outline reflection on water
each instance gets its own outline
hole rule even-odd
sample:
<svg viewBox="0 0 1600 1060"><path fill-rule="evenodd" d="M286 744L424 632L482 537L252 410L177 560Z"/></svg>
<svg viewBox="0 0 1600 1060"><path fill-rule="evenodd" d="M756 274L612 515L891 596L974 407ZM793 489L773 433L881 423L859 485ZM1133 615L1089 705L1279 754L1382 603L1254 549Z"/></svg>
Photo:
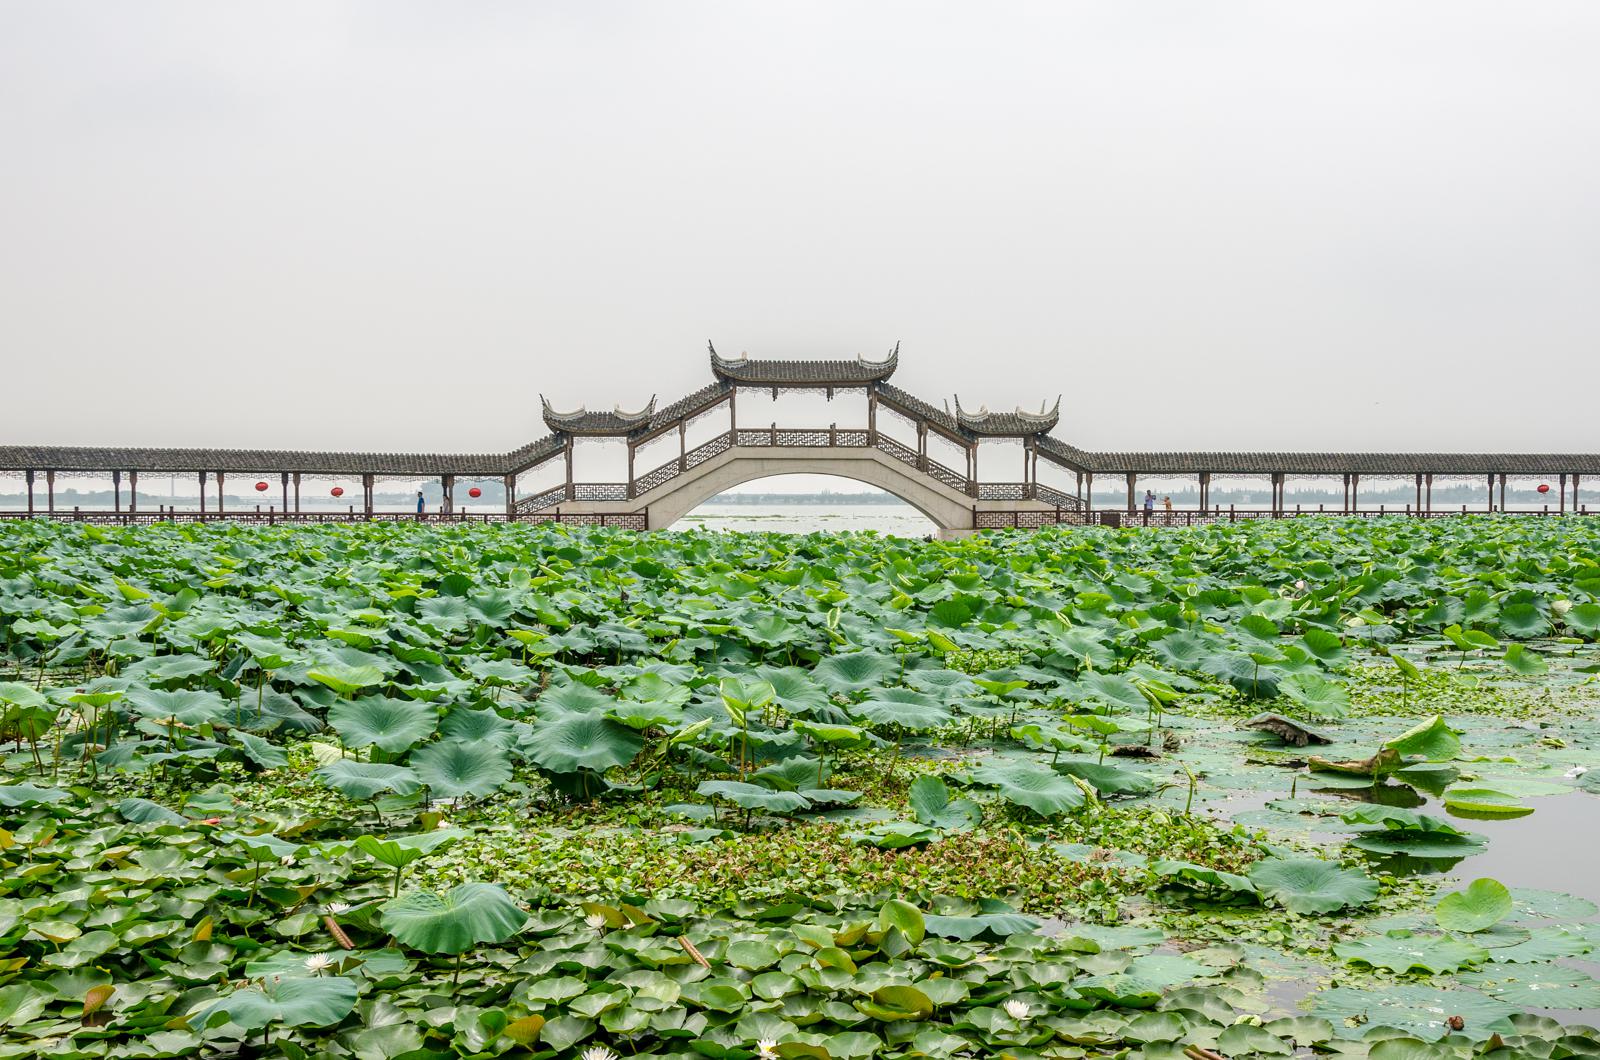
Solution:
<svg viewBox="0 0 1600 1060"><path fill-rule="evenodd" d="M1600 845L1595 842L1595 825L1600 822L1600 799L1576 790L1570 794L1546 796L1527 800L1536 812L1521 818L1471 821L1470 827L1490 838L1487 849L1460 862L1453 874L1464 881L1490 876L1509 886L1562 891L1600 904Z"/></svg>
<svg viewBox="0 0 1600 1060"><path fill-rule="evenodd" d="M674 529L700 528L726 531L807 533L821 531L849 531L870 530L902 537L921 538L937 532L935 525L911 506L903 504L832 505L824 504L749 504L724 505L706 504L696 509L674 524Z"/></svg>

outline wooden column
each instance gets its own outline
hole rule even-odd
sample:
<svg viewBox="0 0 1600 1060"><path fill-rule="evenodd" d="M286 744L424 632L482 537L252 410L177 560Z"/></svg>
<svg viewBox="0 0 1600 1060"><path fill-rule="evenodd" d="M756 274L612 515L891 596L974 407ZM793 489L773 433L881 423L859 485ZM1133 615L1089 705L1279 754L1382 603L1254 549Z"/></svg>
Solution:
<svg viewBox="0 0 1600 1060"><path fill-rule="evenodd" d="M730 387L728 403L730 411L730 431L735 432L734 442L737 443L737 423L736 404L737 386Z"/></svg>
<svg viewBox="0 0 1600 1060"><path fill-rule="evenodd" d="M1488 488L1487 507L1487 511L1494 512L1494 473L1489 473L1487 477Z"/></svg>
<svg viewBox="0 0 1600 1060"><path fill-rule="evenodd" d="M364 504L363 508L365 517L370 519L374 509L374 490L375 482L373 473L366 473L362 475L364 498Z"/></svg>
<svg viewBox="0 0 1600 1060"><path fill-rule="evenodd" d="M1359 495L1360 477L1359 473L1352 473L1350 477L1351 485L1350 511L1359 511L1360 506Z"/></svg>
<svg viewBox="0 0 1600 1060"><path fill-rule="evenodd" d="M112 470L113 492L113 511L117 513L121 512L121 472L118 470Z"/></svg>
<svg viewBox="0 0 1600 1060"><path fill-rule="evenodd" d="M290 510L289 505L289 472L280 472L281 502L282 511L286 513Z"/></svg>
<svg viewBox="0 0 1600 1060"><path fill-rule="evenodd" d="M875 386L869 384L868 393L868 447L875 447L877 443L876 418L877 404L877 392Z"/></svg>
<svg viewBox="0 0 1600 1060"><path fill-rule="evenodd" d="M1343 473L1343 490L1344 494L1343 501L1343 511L1347 514L1350 510L1350 497L1351 477L1350 473Z"/></svg>
<svg viewBox="0 0 1600 1060"><path fill-rule="evenodd" d="M1093 472L1082 472L1082 478L1084 485L1084 489L1083 496L1085 513L1092 512L1093 508L1093 500L1092 496L1093 486Z"/></svg>
<svg viewBox="0 0 1600 1060"><path fill-rule="evenodd" d="M27 497L27 510L30 516L35 512L35 499L34 495L35 473L31 468L25 472L25 476Z"/></svg>
<svg viewBox="0 0 1600 1060"><path fill-rule="evenodd" d="M199 510L202 515L206 512L206 493L207 473L203 472L198 472L198 483L200 492L199 503Z"/></svg>
<svg viewBox="0 0 1600 1060"><path fill-rule="evenodd" d="M137 512L138 508L137 493L138 495L138 474L137 470L129 470L129 512Z"/></svg>
<svg viewBox="0 0 1600 1060"><path fill-rule="evenodd" d="M1416 498L1416 510L1420 513L1423 509L1423 476L1420 472L1415 474Z"/></svg>
<svg viewBox="0 0 1600 1060"><path fill-rule="evenodd" d="M686 471L686 420L680 419L678 426L678 430L680 442L680 451L679 466L678 470L680 474Z"/></svg>
<svg viewBox="0 0 1600 1060"><path fill-rule="evenodd" d="M453 514L453 489L455 476L451 474L443 474L441 478L441 492L442 496L441 507L444 514Z"/></svg>
<svg viewBox="0 0 1600 1060"><path fill-rule="evenodd" d="M1573 483L1573 493L1572 510L1574 514L1579 514L1583 511L1580 501L1580 491L1581 477L1579 473L1573 473L1572 479Z"/></svg>
<svg viewBox="0 0 1600 1060"><path fill-rule="evenodd" d="M1136 473L1132 472L1126 472L1126 485L1127 507L1130 512L1134 511L1136 507Z"/></svg>
<svg viewBox="0 0 1600 1060"><path fill-rule="evenodd" d="M505 514L509 517L513 516L515 511L515 476L508 474L503 479L505 498Z"/></svg>
<svg viewBox="0 0 1600 1060"><path fill-rule="evenodd" d="M1273 508L1274 514L1281 514L1285 510L1284 495L1285 475L1282 471L1272 475L1273 487Z"/></svg>
<svg viewBox="0 0 1600 1060"><path fill-rule="evenodd" d="M635 496L635 446L630 440L627 444L627 457L628 461L627 472L627 483L626 496L631 499Z"/></svg>
<svg viewBox="0 0 1600 1060"><path fill-rule="evenodd" d="M300 511L301 503L300 495L301 473L297 471L292 473L294 509L297 514Z"/></svg>
<svg viewBox="0 0 1600 1060"><path fill-rule="evenodd" d="M46 471L47 501L47 511L51 513L55 512L54 491L55 470L51 469Z"/></svg>
<svg viewBox="0 0 1600 1060"><path fill-rule="evenodd" d="M574 476L574 443L573 436L569 434L566 439L564 452L565 470L565 498L570 501L575 499Z"/></svg>
<svg viewBox="0 0 1600 1060"><path fill-rule="evenodd" d="M1560 497L1558 511L1561 514L1565 514L1566 508L1566 488L1567 476L1565 472L1560 475Z"/></svg>
<svg viewBox="0 0 1600 1060"><path fill-rule="evenodd" d="M1425 483L1425 495L1424 510L1431 513L1432 509L1431 495L1433 482L1433 473L1428 473L1424 475Z"/></svg>
<svg viewBox="0 0 1600 1060"><path fill-rule="evenodd" d="M217 497L217 510L218 514L222 514L225 510L224 497L224 473L220 471L216 471Z"/></svg>
<svg viewBox="0 0 1600 1060"><path fill-rule="evenodd" d="M926 472L928 466L927 441L927 429L926 422L919 420L917 426L918 466L919 470Z"/></svg>
<svg viewBox="0 0 1600 1060"><path fill-rule="evenodd" d="M1502 512L1506 511L1507 481L1507 473L1500 473L1499 478L1499 505Z"/></svg>
<svg viewBox="0 0 1600 1060"><path fill-rule="evenodd" d="M1210 472L1201 472L1198 477L1199 483L1199 497L1198 508L1202 511L1208 510L1209 504L1209 498L1210 476Z"/></svg>

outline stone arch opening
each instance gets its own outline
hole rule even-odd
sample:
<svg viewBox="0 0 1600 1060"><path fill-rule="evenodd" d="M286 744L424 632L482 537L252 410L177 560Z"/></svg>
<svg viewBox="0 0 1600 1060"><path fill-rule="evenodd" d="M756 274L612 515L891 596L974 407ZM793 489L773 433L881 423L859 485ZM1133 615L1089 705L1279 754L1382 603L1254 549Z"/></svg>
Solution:
<svg viewBox="0 0 1600 1060"><path fill-rule="evenodd" d="M675 521L673 529L700 527L715 529L806 533L818 531L871 530L903 537L922 537L941 532L938 523L928 514L890 490L859 479L837 475L791 473L753 478L709 497Z"/></svg>

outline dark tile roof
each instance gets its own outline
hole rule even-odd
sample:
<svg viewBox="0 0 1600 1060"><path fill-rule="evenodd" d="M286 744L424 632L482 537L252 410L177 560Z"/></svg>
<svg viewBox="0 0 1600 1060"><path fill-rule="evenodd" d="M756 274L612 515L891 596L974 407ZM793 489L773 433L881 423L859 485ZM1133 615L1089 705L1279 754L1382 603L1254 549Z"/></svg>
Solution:
<svg viewBox="0 0 1600 1060"><path fill-rule="evenodd" d="M1026 412L1019 408L1012 412L990 412L985 408L975 413L963 409L957 396L955 400L956 419L964 430L979 436L1023 436L1043 434L1054 428L1059 421L1060 401L1059 395L1054 408L1047 412L1036 414Z"/></svg>
<svg viewBox="0 0 1600 1060"><path fill-rule="evenodd" d="M1088 468L1098 473L1157 473L1270 474L1417 474L1486 475L1490 473L1529 475L1600 474L1600 454L1477 454L1455 453L1331 453L1281 452L1240 453L1193 452L1087 452Z"/></svg>
<svg viewBox="0 0 1600 1060"><path fill-rule="evenodd" d="M1069 465L1078 470L1092 470L1092 460L1095 455L1048 435L1038 437L1037 443L1040 451L1050 456L1056 457L1061 462Z"/></svg>
<svg viewBox="0 0 1600 1060"><path fill-rule="evenodd" d="M16 471L39 470L108 472L114 470L165 473L212 472L261 474L284 471L311 474L364 474L433 476L445 474L497 477L525 468L561 451L563 443L551 435L505 454L372 453L182 448L136 448L32 446L0 446L0 468Z"/></svg>
<svg viewBox="0 0 1600 1060"><path fill-rule="evenodd" d="M727 383L716 381L666 406L657 409L650 422L650 430L656 430L675 422L682 417L694 415L722 398L731 388Z"/></svg>
<svg viewBox="0 0 1600 1060"><path fill-rule="evenodd" d="M891 407L913 418L922 418L941 426L951 433L960 434L961 430L956 418L947 411L934 406L899 388L887 383L879 383L876 388L879 397Z"/></svg>
<svg viewBox="0 0 1600 1060"><path fill-rule="evenodd" d="M611 411L589 411L581 407L574 412L562 413L553 409L547 400L541 395L542 412L545 423L554 431L580 435L627 435L647 428L655 413L656 399L653 395L645 408L636 412L628 412L618 408Z"/></svg>
<svg viewBox="0 0 1600 1060"><path fill-rule="evenodd" d="M724 359L710 347L710 360L712 371L719 380L748 385L825 387L830 386L860 387L889 378L897 366L898 344L885 361L877 362L858 357L851 360L774 360Z"/></svg>

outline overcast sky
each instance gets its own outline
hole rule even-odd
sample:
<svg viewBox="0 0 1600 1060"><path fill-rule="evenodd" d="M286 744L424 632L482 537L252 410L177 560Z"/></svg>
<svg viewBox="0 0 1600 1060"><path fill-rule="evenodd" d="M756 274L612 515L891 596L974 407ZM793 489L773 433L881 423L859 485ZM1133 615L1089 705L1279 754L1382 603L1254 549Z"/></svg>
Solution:
<svg viewBox="0 0 1600 1060"><path fill-rule="evenodd" d="M669 400L709 381L704 346L768 357L877 356L903 342L899 384L925 397L1008 407L1065 393L1060 437L1091 448L1600 450L1600 6L1588 0L1394 2L802 3L99 2L0 0L0 442L505 450L540 434L539 392L564 407Z"/></svg>

